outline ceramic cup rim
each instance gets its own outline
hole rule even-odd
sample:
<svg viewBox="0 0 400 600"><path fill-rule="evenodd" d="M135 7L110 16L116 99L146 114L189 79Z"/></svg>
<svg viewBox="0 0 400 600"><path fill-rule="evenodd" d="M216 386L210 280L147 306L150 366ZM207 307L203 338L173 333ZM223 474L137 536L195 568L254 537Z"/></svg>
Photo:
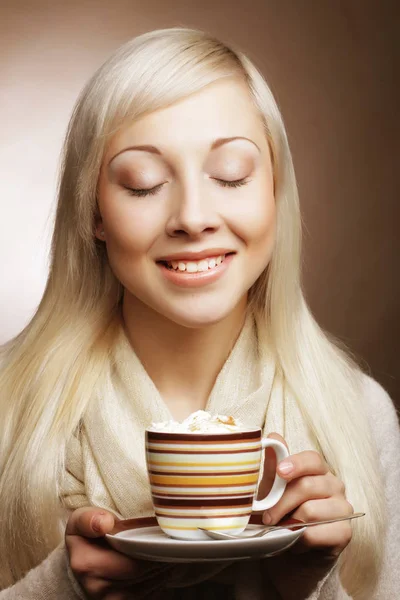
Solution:
<svg viewBox="0 0 400 600"><path fill-rule="evenodd" d="M170 432L158 431L148 428L145 430L146 438L149 438L163 440L199 440L212 437L214 439L223 438L221 439L232 438L239 441L250 434L257 434L254 439L262 438L262 431L260 427L256 428L241 429L237 431L223 432L224 431L218 432Z"/></svg>

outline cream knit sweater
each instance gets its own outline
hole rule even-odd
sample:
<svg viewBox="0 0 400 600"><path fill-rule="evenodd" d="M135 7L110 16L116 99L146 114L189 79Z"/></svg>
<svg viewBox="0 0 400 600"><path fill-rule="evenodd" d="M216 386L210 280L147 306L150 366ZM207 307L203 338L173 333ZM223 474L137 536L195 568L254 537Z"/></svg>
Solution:
<svg viewBox="0 0 400 600"><path fill-rule="evenodd" d="M144 398L146 402L128 404L116 397L112 405L105 405L100 398L85 415L80 433L72 440L68 450L67 471L63 484L63 501L72 509L90 504L106 508L122 518L152 515L151 500L148 489L143 448L143 428L152 422L172 418L169 412L130 346L122 331L116 350L116 374L127 389L127 398ZM284 385L268 359L260 361L252 324L248 319L234 348L217 379L208 402L207 411L237 415L249 424L262 426L266 432L276 431L282 434L288 442L291 453L318 446L305 426L296 405L284 389ZM400 543L400 515L396 504L400 493L400 432L395 408L389 396L377 382L365 375L365 407L377 445L384 479L390 527L385 544L386 555L377 592L371 600L386 600L400 598ZM340 585L336 566L331 564L309 565L305 554L305 566L289 577L282 560L271 558L255 563L233 564L232 569L236 583L233 593L236 600L345 600L349 597ZM0 592L0 600L72 600L85 597L69 570L65 548L61 544L47 559L13 586ZM177 585L193 586L166 591L165 598L190 598L197 585L185 577L177 580ZM134 482L136 494L130 494L125 482ZM110 460L110 442L115 452L114 460ZM119 466L120 476L116 478L115 463ZM137 441L132 447L132 439Z"/></svg>

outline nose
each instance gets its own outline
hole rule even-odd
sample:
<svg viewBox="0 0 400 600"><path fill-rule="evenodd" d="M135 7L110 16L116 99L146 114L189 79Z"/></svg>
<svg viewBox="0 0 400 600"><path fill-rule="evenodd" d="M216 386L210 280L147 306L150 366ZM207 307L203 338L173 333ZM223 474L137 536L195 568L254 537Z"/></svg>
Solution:
<svg viewBox="0 0 400 600"><path fill-rule="evenodd" d="M201 186L192 182L191 185L182 186L180 190L177 190L172 201L172 209L166 226L167 234L172 237L186 237L197 238L204 234L208 234L217 231L221 224L221 219L214 201Z"/></svg>

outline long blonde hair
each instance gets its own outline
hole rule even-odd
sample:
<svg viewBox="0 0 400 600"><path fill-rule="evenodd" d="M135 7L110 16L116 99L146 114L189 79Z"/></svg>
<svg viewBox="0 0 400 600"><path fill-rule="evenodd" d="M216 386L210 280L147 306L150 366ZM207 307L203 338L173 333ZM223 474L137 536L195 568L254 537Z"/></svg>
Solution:
<svg viewBox="0 0 400 600"><path fill-rule="evenodd" d="M276 351L277 359L307 421L314 432L330 468L345 482L348 497L356 508L369 516L354 524L352 541L340 557L342 582L354 598L369 598L379 572L383 550L375 541L383 539L385 528L384 503L376 454L370 442L370 429L362 408L362 372L348 352L320 328L314 319L303 296L300 273L301 225L297 188L292 160L281 115L269 87L260 73L247 57L204 32L185 28L172 28L149 32L125 44L96 72L84 89L74 109L65 141L59 185L59 197L52 242L51 265L45 292L35 315L23 331L1 348L0 397L0 589L12 584L28 570L43 560L62 539L62 518L58 490L66 444L79 422L96 389L101 387L110 364L110 351L118 331L118 316L123 289L110 269L103 244L94 238L94 225L97 214L96 189L101 162L110 137L126 122L175 102L224 77L239 77L247 83L252 98L263 120L273 159L277 213L276 243L270 264L250 291L250 302Z"/></svg>

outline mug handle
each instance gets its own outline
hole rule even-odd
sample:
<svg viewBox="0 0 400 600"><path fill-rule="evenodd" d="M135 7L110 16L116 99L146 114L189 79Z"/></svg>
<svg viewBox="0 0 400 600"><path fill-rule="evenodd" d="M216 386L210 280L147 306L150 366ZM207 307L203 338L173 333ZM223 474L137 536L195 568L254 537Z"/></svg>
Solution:
<svg viewBox="0 0 400 600"><path fill-rule="evenodd" d="M253 500L252 511L261 511L267 510L278 503L285 490L287 482L276 473L273 485L268 495L263 500ZM276 454L277 462L284 460L289 454L289 453L285 445L280 441L270 438L264 438L261 440L262 446L262 451L269 447L273 448Z"/></svg>

